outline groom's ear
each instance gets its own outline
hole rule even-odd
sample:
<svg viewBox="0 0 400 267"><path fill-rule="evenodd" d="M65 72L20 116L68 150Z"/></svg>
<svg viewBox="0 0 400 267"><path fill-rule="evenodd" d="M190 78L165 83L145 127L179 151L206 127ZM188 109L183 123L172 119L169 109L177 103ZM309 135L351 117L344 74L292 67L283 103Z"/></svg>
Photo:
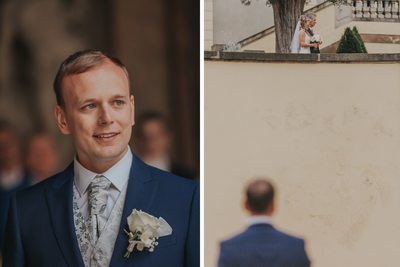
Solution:
<svg viewBox="0 0 400 267"><path fill-rule="evenodd" d="M273 198L267 212L269 217L270 216L275 212L275 201Z"/></svg>
<svg viewBox="0 0 400 267"><path fill-rule="evenodd" d="M70 131L66 117L65 111L64 108L59 105L57 105L54 110L54 113L57 125L61 132L61 133L66 135L70 134Z"/></svg>
<svg viewBox="0 0 400 267"><path fill-rule="evenodd" d="M250 206L247 199L246 200L245 199L243 203L243 207L247 212L251 212Z"/></svg>

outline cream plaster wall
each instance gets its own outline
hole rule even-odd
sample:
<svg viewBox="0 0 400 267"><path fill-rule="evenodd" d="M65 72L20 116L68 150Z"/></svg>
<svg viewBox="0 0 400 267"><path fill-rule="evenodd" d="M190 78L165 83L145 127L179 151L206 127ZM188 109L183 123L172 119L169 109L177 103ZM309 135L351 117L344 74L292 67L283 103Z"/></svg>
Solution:
<svg viewBox="0 0 400 267"><path fill-rule="evenodd" d="M308 252L315 267L360 266L364 267L387 266L400 266L399 252L400 248L400 128L400 64L302 64L205 61L205 266L210 267L216 264L220 241L243 230L245 215L241 208L242 189L248 178L259 176L269 176L278 188L277 202L278 206L274 222L278 228L306 239Z"/></svg>
<svg viewBox="0 0 400 267"><path fill-rule="evenodd" d="M378 43L366 43L365 45L368 52L369 53L400 53L400 44L379 43ZM383 51L385 52L382 52Z"/></svg>
<svg viewBox="0 0 400 267"><path fill-rule="evenodd" d="M211 48L213 44L213 1L211 0L205 0L204 3L204 50L211 50Z"/></svg>
<svg viewBox="0 0 400 267"><path fill-rule="evenodd" d="M315 32L322 35L323 41L321 48L328 46L338 41L341 37L346 27L351 27L356 26L361 34L385 34L400 35L400 24L392 22L372 22L352 21L349 23L336 27L335 22L336 22L335 11L336 7L332 5L317 12L317 24L315 27ZM241 50L263 50L268 53L272 53L275 52L275 32L241 48ZM379 46L373 45L373 53L396 53L400 50L400 45L385 45Z"/></svg>
<svg viewBox="0 0 400 267"><path fill-rule="evenodd" d="M235 1L229 0L213 0L213 38L215 44L222 44L235 43L273 25L273 12L271 7L266 6L266 0L252 1L251 5L247 6L243 5L239 0Z"/></svg>

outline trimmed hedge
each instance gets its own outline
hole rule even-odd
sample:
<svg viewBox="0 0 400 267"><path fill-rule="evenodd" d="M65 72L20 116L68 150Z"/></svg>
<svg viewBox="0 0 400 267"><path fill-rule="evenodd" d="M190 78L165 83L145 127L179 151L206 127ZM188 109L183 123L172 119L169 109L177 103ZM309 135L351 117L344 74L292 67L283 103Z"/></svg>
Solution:
<svg viewBox="0 0 400 267"><path fill-rule="evenodd" d="M355 28L354 26L352 31L348 26L345 30L345 31L340 40L339 45L336 51L336 53L367 53L364 42L363 41L360 36L356 27Z"/></svg>

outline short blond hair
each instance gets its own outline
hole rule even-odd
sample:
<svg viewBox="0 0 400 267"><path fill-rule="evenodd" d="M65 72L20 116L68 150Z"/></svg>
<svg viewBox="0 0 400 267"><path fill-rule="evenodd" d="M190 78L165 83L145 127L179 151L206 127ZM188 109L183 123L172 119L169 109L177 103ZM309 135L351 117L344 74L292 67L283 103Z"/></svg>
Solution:
<svg viewBox="0 0 400 267"><path fill-rule="evenodd" d="M101 51L97 50L83 50L85 51L80 51L73 54L63 61L59 68L54 81L53 86L54 91L56 96L57 104L64 107L65 103L62 93L62 83L64 78L70 75L83 73L88 71L93 68L103 63L107 60L109 60L122 69L126 75L129 83L129 75L127 69L123 63L118 59L114 57L108 55Z"/></svg>

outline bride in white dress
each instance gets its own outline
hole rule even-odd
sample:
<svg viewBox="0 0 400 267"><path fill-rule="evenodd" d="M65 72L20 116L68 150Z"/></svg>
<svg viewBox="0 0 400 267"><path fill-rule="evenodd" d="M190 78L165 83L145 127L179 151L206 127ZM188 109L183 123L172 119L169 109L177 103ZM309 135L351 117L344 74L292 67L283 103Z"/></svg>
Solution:
<svg viewBox="0 0 400 267"><path fill-rule="evenodd" d="M317 47L320 45L317 43L311 43L311 37L308 32L307 30L309 27L310 20L304 15L302 15L299 20L296 26L296 29L292 39L291 49L291 53L295 53L310 54L310 47Z"/></svg>

